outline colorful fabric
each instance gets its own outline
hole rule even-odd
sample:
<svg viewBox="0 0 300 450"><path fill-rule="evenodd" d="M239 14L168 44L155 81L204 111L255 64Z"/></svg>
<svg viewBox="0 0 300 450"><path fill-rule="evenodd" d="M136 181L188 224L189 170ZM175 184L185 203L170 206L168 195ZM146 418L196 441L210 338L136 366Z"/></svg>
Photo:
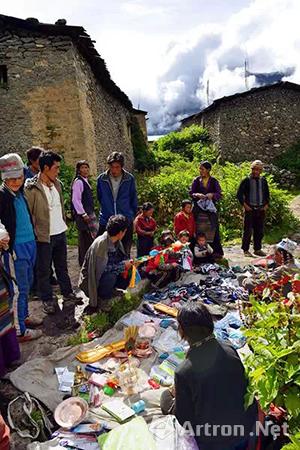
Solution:
<svg viewBox="0 0 300 450"><path fill-rule="evenodd" d="M13 313L12 305L10 304L10 300L8 280L8 275L2 266L0 266L0 337L1 337L14 328L14 324Z"/></svg>
<svg viewBox="0 0 300 450"><path fill-rule="evenodd" d="M196 229L195 221L194 217L192 213L188 215L183 211L179 211L181 212L177 213L174 219L174 227L175 233L178 237L178 234L182 231L187 230L189 233L191 238L194 237Z"/></svg>

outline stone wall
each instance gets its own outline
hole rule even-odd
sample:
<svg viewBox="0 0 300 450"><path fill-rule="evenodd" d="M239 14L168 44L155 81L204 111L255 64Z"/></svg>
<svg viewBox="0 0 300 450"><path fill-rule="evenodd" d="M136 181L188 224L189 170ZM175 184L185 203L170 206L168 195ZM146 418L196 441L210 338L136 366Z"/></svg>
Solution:
<svg viewBox="0 0 300 450"><path fill-rule="evenodd" d="M98 172L106 169L106 160L108 155L114 151L119 151L124 153L127 169L132 171L133 165L133 156L131 140L130 125L131 120L130 113L126 107L121 104L118 100L108 94L99 83L94 76L88 63L76 52L74 60L76 71L76 76L82 112L84 121L89 127L85 131L88 140L92 139L94 142L92 152L95 157L96 166ZM91 118L94 125L91 126Z"/></svg>
<svg viewBox="0 0 300 450"><path fill-rule="evenodd" d="M8 67L8 85L0 88L0 154L16 151L22 154L32 145L55 149L64 156L67 164L74 165L77 160L84 158L90 161L93 174L104 169L107 155L114 150L122 151L126 154L127 166L130 170L133 166L133 156L129 129L130 113L120 102L106 92L96 80L89 66L79 54L68 36L46 36L37 32L30 32L20 29L11 29L7 31L0 31L0 64Z"/></svg>
<svg viewBox="0 0 300 450"><path fill-rule="evenodd" d="M192 123L198 123L208 128L211 137L221 151L222 158L235 162L259 158L269 163L278 155L300 140L300 91L279 85L251 92L246 95L238 96L220 102L215 108L209 109L190 121L185 122L183 126L188 126Z"/></svg>
<svg viewBox="0 0 300 450"><path fill-rule="evenodd" d="M0 124L0 148L2 153L14 151L22 153L32 145L37 145L47 148L53 148L65 155L66 162L71 164L77 159L83 156L82 152L86 153L83 129L83 123L79 103L79 98L75 72L72 64L74 51L72 42L69 37L49 36L45 37L37 33L28 33L22 29L4 33L0 38L0 64L6 64L8 71L8 87L0 89L0 103L1 107Z"/></svg>
<svg viewBox="0 0 300 450"><path fill-rule="evenodd" d="M146 145L148 145L148 137L147 126L146 117L146 113L142 112L138 112L138 110L135 110L133 114L137 121L144 138Z"/></svg>

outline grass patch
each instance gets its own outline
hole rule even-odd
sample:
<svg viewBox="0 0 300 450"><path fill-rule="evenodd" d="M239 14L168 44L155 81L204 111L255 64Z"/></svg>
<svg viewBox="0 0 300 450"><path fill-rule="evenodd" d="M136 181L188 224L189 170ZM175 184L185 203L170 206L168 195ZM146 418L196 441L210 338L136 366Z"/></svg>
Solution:
<svg viewBox="0 0 300 450"><path fill-rule="evenodd" d="M112 301L112 307L109 313L100 312L92 315L83 316L83 323L77 333L69 338L66 345L77 345L88 342L95 338L103 335L105 331L113 327L120 318L131 311L137 309L141 302L143 296L147 289L147 286L137 294L133 294L128 291L123 298L119 298Z"/></svg>

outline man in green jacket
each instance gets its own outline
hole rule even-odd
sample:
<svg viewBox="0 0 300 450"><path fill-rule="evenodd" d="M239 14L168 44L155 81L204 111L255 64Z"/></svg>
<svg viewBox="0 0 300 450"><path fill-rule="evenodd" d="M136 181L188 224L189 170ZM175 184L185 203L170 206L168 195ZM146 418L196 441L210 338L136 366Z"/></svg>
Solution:
<svg viewBox="0 0 300 450"><path fill-rule="evenodd" d="M126 233L128 226L128 219L121 215L116 215L109 218L105 232L100 236L96 238L88 250L85 257L80 274L79 281L79 287L89 298L89 304L91 311L97 309L99 297L100 301L100 309L104 309L107 300L112 298L116 288L126 289L129 280L123 278L122 273L131 266L131 262L128 260L121 241Z"/></svg>

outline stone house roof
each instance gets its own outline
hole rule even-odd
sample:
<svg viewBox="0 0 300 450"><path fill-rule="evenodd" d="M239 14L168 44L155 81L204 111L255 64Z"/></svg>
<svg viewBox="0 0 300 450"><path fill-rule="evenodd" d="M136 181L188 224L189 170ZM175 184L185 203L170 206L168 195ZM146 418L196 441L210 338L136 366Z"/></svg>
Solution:
<svg viewBox="0 0 300 450"><path fill-rule="evenodd" d="M121 102L124 106L130 110L132 110L132 103L128 97L114 82L111 78L110 74L103 59L98 53L94 46L94 42L82 26L72 26L66 25L66 21L63 19L58 20L55 24L40 23L38 19L30 18L25 20L0 14L0 30L15 28L23 29L29 32L34 32L46 35L63 36L67 36L71 38L78 51L89 64L96 78L107 92Z"/></svg>
<svg viewBox="0 0 300 450"><path fill-rule="evenodd" d="M234 94L229 96L225 96L221 98L217 99L210 105L199 112L185 118L181 121L182 125L191 120L199 118L208 111L212 111L218 108L222 104L228 101L238 98L243 98L255 93L277 88L279 87L283 87L286 89L290 89L296 91L300 91L300 85L298 84L285 81L280 81L280 82L269 85L260 86L243 92Z"/></svg>

